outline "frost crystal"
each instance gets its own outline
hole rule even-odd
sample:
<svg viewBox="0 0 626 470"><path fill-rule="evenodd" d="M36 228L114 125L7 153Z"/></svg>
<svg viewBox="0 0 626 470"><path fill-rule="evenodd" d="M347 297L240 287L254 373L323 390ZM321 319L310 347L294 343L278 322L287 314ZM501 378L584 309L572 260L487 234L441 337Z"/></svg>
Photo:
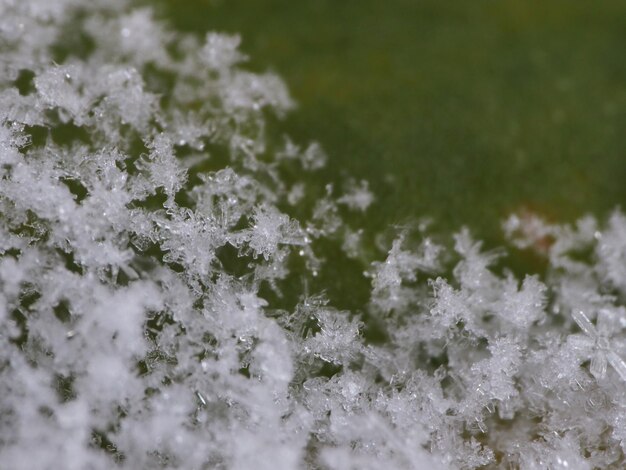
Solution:
<svg viewBox="0 0 626 470"><path fill-rule="evenodd" d="M374 199L373 195L369 190L369 185L367 181L361 181L359 185L352 183L348 189L348 193L338 199L338 203L344 204L351 209L363 212L371 205Z"/></svg>
<svg viewBox="0 0 626 470"><path fill-rule="evenodd" d="M4 0L0 6L0 467L10 469L130 469L463 468L624 468L626 464L626 306L626 216L616 211L606 225L589 216L572 225L550 224L528 211L512 215L503 227L514 246L546 257L547 274L518 279L505 268L504 251L485 251L465 228L450 239L404 229L392 241L348 223L375 200L367 182L346 181L339 197L331 184L320 188L305 176L323 167L328 157L319 143L300 145L286 137L280 146L267 136L270 112L281 118L294 105L279 76L246 71L240 36L210 33L203 39L170 30L148 10L125 0ZM371 280L370 299L355 312L336 309L331 298L308 289L336 288L338 265L347 259ZM342 295L351 300L355 292L348 281Z"/></svg>
<svg viewBox="0 0 626 470"><path fill-rule="evenodd" d="M613 313L606 310L602 310L598 313L597 320L597 327L593 325L583 311L576 311L572 313L572 317L584 333L584 335L570 335L568 339L572 346L586 356L586 359L591 359L590 368L590 372L598 379L604 379L607 369L607 362L611 365L620 377L620 378L626 382L626 364L614 350L610 341L612 333L621 329L612 319Z"/></svg>

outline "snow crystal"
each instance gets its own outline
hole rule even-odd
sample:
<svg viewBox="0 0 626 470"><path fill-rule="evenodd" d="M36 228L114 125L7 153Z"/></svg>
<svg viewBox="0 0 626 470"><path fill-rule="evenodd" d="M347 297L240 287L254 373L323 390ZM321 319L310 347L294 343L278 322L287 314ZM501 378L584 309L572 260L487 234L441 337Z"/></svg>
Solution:
<svg viewBox="0 0 626 470"><path fill-rule="evenodd" d="M611 365L620 377L620 378L626 382L626 364L615 351L612 346L610 340L613 332L619 332L621 329L619 324L615 324L615 314L608 310L601 310L597 316L597 327L593 325L585 313L581 310L572 312L572 316L585 335L569 335L568 340L577 351L583 355L584 359L590 359L590 373L599 380L604 379L607 371L607 363ZM624 312L620 312L623 316Z"/></svg>
<svg viewBox="0 0 626 470"><path fill-rule="evenodd" d="M371 205L374 199L373 195L369 190L369 185L367 181L361 181L359 185L352 183L348 189L346 194L338 199L338 202L345 205L351 209L363 212Z"/></svg>
<svg viewBox="0 0 626 470"><path fill-rule="evenodd" d="M234 65L247 59L239 50L239 46L241 42L241 38L237 35L230 36L216 33L208 33L203 47L200 54L203 62L209 69L218 71L227 72Z"/></svg>

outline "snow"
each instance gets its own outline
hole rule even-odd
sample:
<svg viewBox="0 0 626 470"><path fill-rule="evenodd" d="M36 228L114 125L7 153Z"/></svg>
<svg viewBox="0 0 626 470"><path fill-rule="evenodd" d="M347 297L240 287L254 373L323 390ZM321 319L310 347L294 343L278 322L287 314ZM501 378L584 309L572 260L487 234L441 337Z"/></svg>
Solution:
<svg viewBox="0 0 626 470"><path fill-rule="evenodd" d="M626 464L626 305L626 216L617 210L606 222L587 216L573 224L548 223L530 212L512 214L503 227L512 247L535 251L549 266L546 275L518 278L506 269L506 249L487 252L466 227L449 237L430 233L425 222L417 230L397 229L390 241L351 223L354 210L366 218L375 197L366 181L347 179L338 196L333 185L319 187L304 174L322 169L329 157L318 142L300 144L286 137L278 147L265 138L268 112L282 118L295 105L278 75L247 71L240 36L209 32L204 40L172 30L149 10L122 0L92 2L27 0L0 2L0 467L13 469L296 468L425 468L623 468ZM369 301L359 312L339 309L323 294L338 260L322 258L324 243L363 267L371 285ZM94 40L94 49L82 55L68 47L67 58L54 62L52 49L63 43L68 24ZM17 90L15 79L26 70L34 76L30 89ZM76 129L69 138L57 139L52 133L63 125ZM33 125L45 130L43 142L32 142ZM367 245L379 239L380 252Z"/></svg>
<svg viewBox="0 0 626 470"><path fill-rule="evenodd" d="M338 202L345 205L349 208L356 211L365 212L374 200L374 196L369 189L369 183L363 179L358 185L352 181L350 183L345 194L338 199Z"/></svg>

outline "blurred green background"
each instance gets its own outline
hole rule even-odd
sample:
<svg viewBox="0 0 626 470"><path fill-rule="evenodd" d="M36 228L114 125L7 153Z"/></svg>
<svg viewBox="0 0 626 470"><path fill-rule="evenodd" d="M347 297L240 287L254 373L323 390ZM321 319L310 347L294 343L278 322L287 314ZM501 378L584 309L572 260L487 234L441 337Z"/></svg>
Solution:
<svg viewBox="0 0 626 470"><path fill-rule="evenodd" d="M209 30L242 34L244 51L251 57L250 68L261 71L273 70L285 79L299 107L277 126L300 143L318 139L331 158L321 180L339 181L345 174L369 180L377 198L364 222L368 231L382 231L387 225L427 216L435 220L434 230L445 234L466 224L490 246L503 244L500 223L511 212L526 208L557 222L570 221L588 212L601 216L626 200L626 6L625 0L593 2L578 0L457 0L150 0L159 17L168 19L176 28L203 34Z"/></svg>
<svg viewBox="0 0 626 470"><path fill-rule="evenodd" d="M211 30L240 33L252 69L273 70L284 78L299 106L280 126L297 141L320 140L330 157L326 178L334 179L343 172L369 180L378 198L370 213L374 225L383 226L417 216L431 216L441 229L454 229L464 223L491 239L504 216L524 206L558 220L570 220L589 211L599 214L626 200L626 4L623 0L593 2L574 0L480 0L476 1L390 0L156 0L159 16L167 17L177 28L202 33Z"/></svg>

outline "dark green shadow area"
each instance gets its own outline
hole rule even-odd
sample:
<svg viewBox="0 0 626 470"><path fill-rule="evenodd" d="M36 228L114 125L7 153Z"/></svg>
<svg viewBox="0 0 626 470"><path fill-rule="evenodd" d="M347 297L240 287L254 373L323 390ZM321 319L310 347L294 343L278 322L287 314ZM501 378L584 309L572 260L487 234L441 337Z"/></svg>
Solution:
<svg viewBox="0 0 626 470"><path fill-rule="evenodd" d="M371 232L383 230L387 225L427 216L435 220L434 230L445 234L466 224L491 247L503 242L499 223L510 213L525 207L558 222L570 221L588 212L601 216L626 200L626 1L610 0L592 3L580 0L480 0L474 1L404 0L184 0L153 0L159 16L168 19L177 28L202 34L209 30L242 34L244 51L251 56L250 68L275 71L284 78L300 107L279 125L297 141L319 140L331 158L321 180L338 180L346 174L369 180L378 200L369 211L365 229Z"/></svg>
<svg viewBox="0 0 626 470"><path fill-rule="evenodd" d="M558 220L570 220L587 212L601 214L626 200L626 10L626 2L615 0L593 3L577 0L480 0L475 2L418 0L304 0L296 2L289 0L158 0L159 12L178 28L203 33L209 30L240 33L254 69L275 71L284 78L300 107L283 122L283 130L299 140L319 139L331 157L325 178L346 173L369 180L379 199L368 219L374 228L416 217L431 216L444 231L466 224L483 236L492 240L502 218L523 205Z"/></svg>

